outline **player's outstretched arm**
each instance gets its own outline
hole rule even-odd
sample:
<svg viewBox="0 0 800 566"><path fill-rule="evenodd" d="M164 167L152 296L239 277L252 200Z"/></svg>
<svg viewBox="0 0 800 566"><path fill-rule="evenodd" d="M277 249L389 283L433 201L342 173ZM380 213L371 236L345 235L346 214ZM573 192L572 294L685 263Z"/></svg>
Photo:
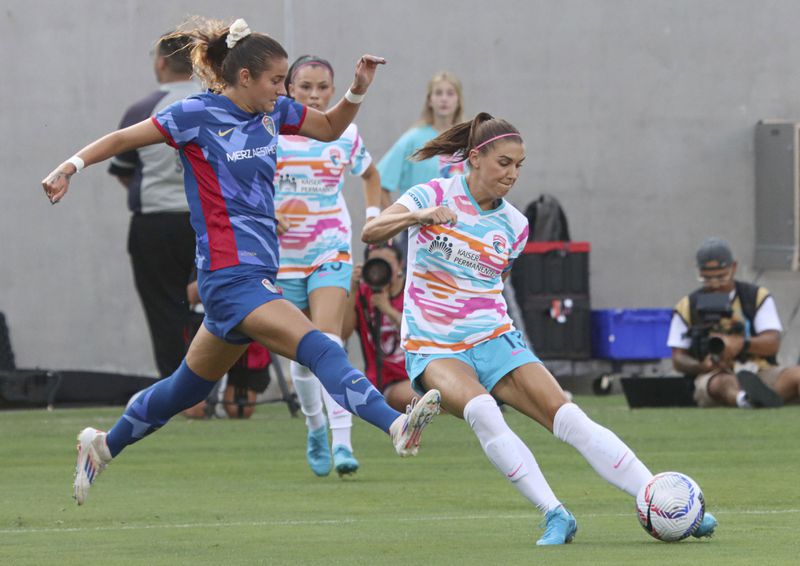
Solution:
<svg viewBox="0 0 800 566"><path fill-rule="evenodd" d="M346 94L335 106L323 113L309 107L299 134L326 142L333 141L339 138L354 119L365 94L374 78L378 66L386 63L385 58L369 55L363 55L357 63L354 80Z"/></svg>
<svg viewBox="0 0 800 566"><path fill-rule="evenodd" d="M147 119L137 124L108 134L86 146L68 160L63 162L41 182L46 195L52 204L59 202L65 195L69 187L70 177L84 167L97 163L124 152L148 145L163 142L165 138L151 120Z"/></svg>
<svg viewBox="0 0 800 566"><path fill-rule="evenodd" d="M394 203L382 212L379 216L368 221L362 231L362 241L369 244L382 243L410 227L418 224L423 225L431 225L452 224L458 221L456 215L449 207L442 206L426 208L414 211L410 211L404 206L398 203Z"/></svg>

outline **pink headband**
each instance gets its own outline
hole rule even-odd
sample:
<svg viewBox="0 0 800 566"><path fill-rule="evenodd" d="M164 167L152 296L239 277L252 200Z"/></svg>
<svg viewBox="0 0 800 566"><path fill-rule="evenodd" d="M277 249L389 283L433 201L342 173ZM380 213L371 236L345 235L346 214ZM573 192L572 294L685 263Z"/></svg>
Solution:
<svg viewBox="0 0 800 566"><path fill-rule="evenodd" d="M521 134L513 132L502 134L491 138L481 143L477 146L472 149L478 150L490 143L491 143L499 139L514 136L521 138Z"/></svg>
<svg viewBox="0 0 800 566"><path fill-rule="evenodd" d="M294 79L300 70L307 67L312 66L317 66L322 67L328 70L332 78L334 74L332 67L328 64L324 62L314 59L307 61L300 64L293 70L290 78L293 83Z"/></svg>

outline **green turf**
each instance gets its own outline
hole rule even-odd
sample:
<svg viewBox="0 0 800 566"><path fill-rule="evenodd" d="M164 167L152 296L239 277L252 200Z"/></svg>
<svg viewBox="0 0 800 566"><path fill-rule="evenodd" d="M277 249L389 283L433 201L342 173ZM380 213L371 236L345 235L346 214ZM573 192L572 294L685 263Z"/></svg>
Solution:
<svg viewBox="0 0 800 566"><path fill-rule="evenodd" d="M160 432L123 452L92 489L87 504L78 508L70 498L75 436L83 426L110 427L121 409L98 409L0 412L2 491L0 499L0 564L317 564L321 565L424 564L726 564L797 564L800 556L800 456L797 449L798 407L767 411L673 409L629 411L621 397L577 398L588 414L623 437L653 471L679 470L692 476L702 486L709 506L721 523L714 539L666 544L651 539L637 523L631 498L601 481L577 453L511 409L505 414L509 423L532 448L555 491L576 515L580 527L573 545L537 549L539 516L485 459L474 436L462 421L441 415L426 432L419 458L403 459L396 457L387 436L358 421L353 439L362 467L355 479L315 478L304 460L305 426L281 405L261 406L250 421L190 422L178 417Z"/></svg>

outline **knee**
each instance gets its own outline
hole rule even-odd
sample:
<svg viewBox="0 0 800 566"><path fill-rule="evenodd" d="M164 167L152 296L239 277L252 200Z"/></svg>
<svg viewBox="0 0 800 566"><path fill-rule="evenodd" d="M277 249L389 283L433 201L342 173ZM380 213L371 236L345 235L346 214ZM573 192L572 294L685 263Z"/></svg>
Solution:
<svg viewBox="0 0 800 566"><path fill-rule="evenodd" d="M553 433L556 417L556 416L562 408L568 405L578 406L565 398L558 398L548 399L546 403L543 407L543 415L545 420L542 424L548 428Z"/></svg>
<svg viewBox="0 0 800 566"><path fill-rule="evenodd" d="M249 388L244 391L237 391L235 387L228 386L225 391L224 400L224 409L230 419L247 419L251 417L254 411L254 405L256 398L255 392Z"/></svg>
<svg viewBox="0 0 800 566"><path fill-rule="evenodd" d="M345 355L342 348L327 336L323 333L315 329L309 332L302 337L298 345L296 352L296 358L298 362L314 371L317 365L327 359L338 354Z"/></svg>
<svg viewBox="0 0 800 566"><path fill-rule="evenodd" d="M394 383L389 385L384 389L383 394L387 402L391 407L400 412L405 412L407 406L410 405L414 397L414 393L410 386L404 387L405 383Z"/></svg>
<svg viewBox="0 0 800 566"><path fill-rule="evenodd" d="M713 377L708 381L707 388L708 393L712 398L719 399L724 397L726 392L732 388L738 389L738 383L734 375L726 373L720 373Z"/></svg>
<svg viewBox="0 0 800 566"><path fill-rule="evenodd" d="M800 385L800 366L794 366L785 370L787 377L792 383L796 385Z"/></svg>
<svg viewBox="0 0 800 566"><path fill-rule="evenodd" d="M464 405L463 412L463 418L472 429L479 433L485 429L488 433L490 429L496 428L499 422L505 423L496 401L492 396L487 393L475 396ZM494 436L503 430L496 430Z"/></svg>

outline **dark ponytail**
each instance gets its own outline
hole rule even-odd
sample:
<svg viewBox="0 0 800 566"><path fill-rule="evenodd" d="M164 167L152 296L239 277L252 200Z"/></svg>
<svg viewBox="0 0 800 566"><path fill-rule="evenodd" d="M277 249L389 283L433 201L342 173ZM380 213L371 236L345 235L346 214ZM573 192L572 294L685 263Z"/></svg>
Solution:
<svg viewBox="0 0 800 566"><path fill-rule="evenodd" d="M196 17L183 24L174 35L184 35L192 38L193 46L191 55L195 73L211 90L219 91L226 86L236 85L239 71L244 68L248 69L255 80L264 72L274 59L285 59L289 56L279 42L264 34L254 32L239 40L232 48L228 48L226 42L231 26L217 20L212 20Z"/></svg>
<svg viewBox="0 0 800 566"><path fill-rule="evenodd" d="M484 143L496 137L509 134L519 136L519 132L515 127L505 120L496 118L485 112L481 112L468 122L464 122L455 125L428 142L411 156L412 160L419 161L440 155L452 156L457 162L467 159L471 150L477 148L481 151L487 151L494 145L494 141Z"/></svg>

